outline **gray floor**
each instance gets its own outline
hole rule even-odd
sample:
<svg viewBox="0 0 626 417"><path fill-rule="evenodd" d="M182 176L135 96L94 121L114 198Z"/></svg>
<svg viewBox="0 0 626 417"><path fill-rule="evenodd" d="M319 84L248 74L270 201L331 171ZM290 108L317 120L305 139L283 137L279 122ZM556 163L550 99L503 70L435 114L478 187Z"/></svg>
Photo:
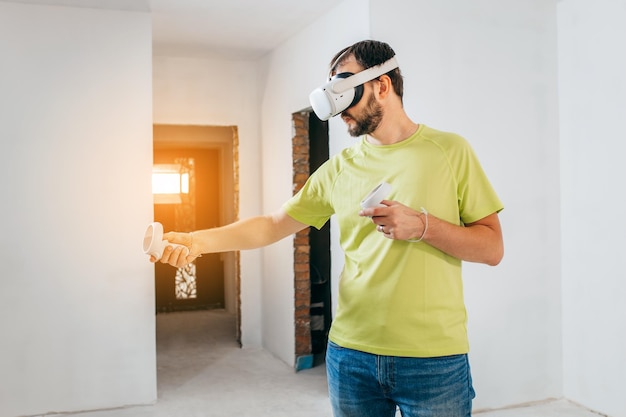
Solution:
<svg viewBox="0 0 626 417"><path fill-rule="evenodd" d="M230 416L255 417L316 417L331 416L327 395L324 365L312 369L295 373L293 369L263 350L249 349L240 349L235 341L235 318L221 310L208 311L163 314L157 315L158 387L159 400L155 405L70 414L74 417L226 417ZM598 417L598 415L565 401L554 401L531 406L476 413L479 417Z"/></svg>

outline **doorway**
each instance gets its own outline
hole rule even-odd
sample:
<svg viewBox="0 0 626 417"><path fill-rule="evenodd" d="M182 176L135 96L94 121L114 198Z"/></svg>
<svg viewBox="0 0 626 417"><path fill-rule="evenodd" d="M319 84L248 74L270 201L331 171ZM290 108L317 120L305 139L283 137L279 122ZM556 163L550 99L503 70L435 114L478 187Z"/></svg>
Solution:
<svg viewBox="0 0 626 417"><path fill-rule="evenodd" d="M219 156L218 150L210 148L173 148L161 149L155 146L153 159L155 168L164 167L180 171L184 171L183 175L187 182L178 199L155 199L154 210L154 220L163 224L164 230L171 230L185 232L216 227L219 223L221 207ZM215 309L224 308L224 278L222 257L218 254L206 254L198 258L186 268L177 270L168 265L155 263L155 273L156 305L157 312L164 312Z"/></svg>
<svg viewBox="0 0 626 417"><path fill-rule="evenodd" d="M167 201L155 199L154 218L163 224L165 230L188 231L216 227L231 223L238 218L238 142L237 127L231 126L153 125L154 167L175 167L186 176L186 193L181 192L179 200ZM241 340L239 281L239 252L204 254L187 268L177 270L170 266L157 263L155 267L156 307L157 313L194 310L223 309L236 316L236 328L237 341Z"/></svg>

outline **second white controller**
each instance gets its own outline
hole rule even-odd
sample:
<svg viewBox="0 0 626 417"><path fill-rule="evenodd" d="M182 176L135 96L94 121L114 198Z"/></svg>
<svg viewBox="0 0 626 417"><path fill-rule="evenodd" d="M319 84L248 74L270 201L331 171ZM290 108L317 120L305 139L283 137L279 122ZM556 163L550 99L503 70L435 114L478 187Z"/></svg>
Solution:
<svg viewBox="0 0 626 417"><path fill-rule="evenodd" d="M377 186L361 201L360 205L362 209L374 207L381 206L381 201L385 199L391 191L391 185L385 182L382 182Z"/></svg>
<svg viewBox="0 0 626 417"><path fill-rule="evenodd" d="M144 253L153 256L158 261L162 256L165 247L170 246L175 248L183 246L185 255L186 257L189 253L189 249L183 245L171 243L167 240L163 240L163 228L162 224L158 222L154 222L149 225L145 233L143 243L143 249Z"/></svg>

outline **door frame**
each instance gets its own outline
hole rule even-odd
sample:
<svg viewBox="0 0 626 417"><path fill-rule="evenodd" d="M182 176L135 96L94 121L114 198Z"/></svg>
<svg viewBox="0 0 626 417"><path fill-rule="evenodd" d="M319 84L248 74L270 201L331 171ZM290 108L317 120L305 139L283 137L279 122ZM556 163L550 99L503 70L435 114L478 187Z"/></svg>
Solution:
<svg viewBox="0 0 626 417"><path fill-rule="evenodd" d="M179 148L183 147L206 149L214 149L218 151L221 177L220 190L220 217L218 226L229 224L237 220L239 216L239 176L238 131L237 126L213 126L195 125L155 124L153 126L153 147L158 149ZM241 312L240 279L240 252L221 252L224 269L224 298L226 311L236 315L237 329L236 328L237 340L241 344ZM231 134L226 134L226 128Z"/></svg>

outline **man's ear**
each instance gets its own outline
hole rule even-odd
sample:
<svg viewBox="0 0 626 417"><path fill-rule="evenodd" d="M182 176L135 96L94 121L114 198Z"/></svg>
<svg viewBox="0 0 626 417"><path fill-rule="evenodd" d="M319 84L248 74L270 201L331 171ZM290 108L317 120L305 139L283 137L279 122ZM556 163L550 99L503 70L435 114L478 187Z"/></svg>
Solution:
<svg viewBox="0 0 626 417"><path fill-rule="evenodd" d="M379 97L384 100L388 95L392 93L393 89L392 83L390 78L388 75L384 74L377 79L379 87L378 90Z"/></svg>

